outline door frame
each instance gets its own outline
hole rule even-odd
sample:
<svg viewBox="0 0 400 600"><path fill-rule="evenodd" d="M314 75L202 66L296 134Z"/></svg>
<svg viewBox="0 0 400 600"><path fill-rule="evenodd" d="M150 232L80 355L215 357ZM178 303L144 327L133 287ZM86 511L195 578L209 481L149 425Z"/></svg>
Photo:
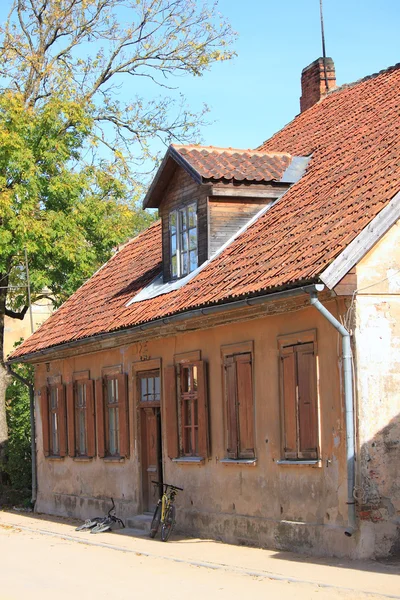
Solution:
<svg viewBox="0 0 400 600"><path fill-rule="evenodd" d="M161 358L154 358L156 359L142 360L132 364L134 409L136 416L136 436L135 453L137 454L139 467L138 478L140 492L139 505L139 511L144 512L145 506L143 472L142 426L142 411L147 408L159 409L160 421L160 452L161 456L159 464L161 479L163 478L164 464L164 460L162 428L162 407L163 383L161 363ZM150 402L145 406L140 402L139 383L139 374L145 372L149 372L158 370L160 375L160 402Z"/></svg>

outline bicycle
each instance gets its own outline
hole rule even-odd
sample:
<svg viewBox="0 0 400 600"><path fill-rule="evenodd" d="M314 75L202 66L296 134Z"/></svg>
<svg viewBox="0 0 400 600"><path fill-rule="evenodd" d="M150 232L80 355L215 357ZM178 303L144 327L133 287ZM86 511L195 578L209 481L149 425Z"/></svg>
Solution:
<svg viewBox="0 0 400 600"><path fill-rule="evenodd" d="M76 531L88 530L94 534L103 532L107 531L111 529L112 524L117 523L123 528L125 528L124 522L113 514L112 513L115 509L115 504L113 498L111 498L112 506L105 517L95 517L91 519L86 519L84 523L76 528Z"/></svg>
<svg viewBox="0 0 400 600"><path fill-rule="evenodd" d="M175 498L178 490L183 492L183 488L173 485L153 481L151 482L162 489L162 495L159 499L154 512L149 534L151 538L155 538L160 524L161 522L161 539L164 543L169 539L176 522L175 518L176 514L176 509L174 505Z"/></svg>

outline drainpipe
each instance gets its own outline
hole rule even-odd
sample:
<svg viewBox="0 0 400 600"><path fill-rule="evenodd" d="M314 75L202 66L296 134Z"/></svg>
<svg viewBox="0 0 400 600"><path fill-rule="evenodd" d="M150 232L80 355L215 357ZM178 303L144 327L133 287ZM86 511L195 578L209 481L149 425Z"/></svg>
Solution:
<svg viewBox="0 0 400 600"><path fill-rule="evenodd" d="M310 291L310 302L335 328L342 335L342 352L344 376L344 389L346 420L346 446L347 468L347 484L348 526L344 532L346 536L351 537L357 528L356 517L356 509L354 496L355 478L355 447L354 424L353 387L352 362L352 354L350 336L349 332L322 304L318 299L317 292L324 289L323 285L317 284L314 291Z"/></svg>
<svg viewBox="0 0 400 600"><path fill-rule="evenodd" d="M30 418L31 440L32 483L32 496L31 501L34 509L37 497L37 476L36 453L36 438L35 429L34 406L34 385L17 373L13 371L9 365L7 365L7 369L9 374L15 378L28 387L29 391L30 403Z"/></svg>

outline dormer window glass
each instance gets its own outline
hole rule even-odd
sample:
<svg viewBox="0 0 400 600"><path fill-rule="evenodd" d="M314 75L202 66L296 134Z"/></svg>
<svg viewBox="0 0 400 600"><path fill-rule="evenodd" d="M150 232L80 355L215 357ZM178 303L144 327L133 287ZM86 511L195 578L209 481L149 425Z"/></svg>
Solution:
<svg viewBox="0 0 400 600"><path fill-rule="evenodd" d="M191 204L176 210L172 211L169 216L170 244L171 268L171 278L175 279L183 277L196 269L198 265L197 234L197 208L196 204Z"/></svg>

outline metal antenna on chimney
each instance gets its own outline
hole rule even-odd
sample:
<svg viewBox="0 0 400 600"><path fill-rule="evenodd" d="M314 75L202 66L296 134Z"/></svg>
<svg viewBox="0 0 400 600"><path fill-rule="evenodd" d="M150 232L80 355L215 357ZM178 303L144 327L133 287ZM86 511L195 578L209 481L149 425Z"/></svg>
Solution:
<svg viewBox="0 0 400 600"><path fill-rule="evenodd" d="M324 30L323 9L322 0L320 0L320 19L321 25L322 47L323 58L324 72L324 76L325 80L326 92L330 91L329 90L328 78L327 73L326 58L325 39Z"/></svg>

